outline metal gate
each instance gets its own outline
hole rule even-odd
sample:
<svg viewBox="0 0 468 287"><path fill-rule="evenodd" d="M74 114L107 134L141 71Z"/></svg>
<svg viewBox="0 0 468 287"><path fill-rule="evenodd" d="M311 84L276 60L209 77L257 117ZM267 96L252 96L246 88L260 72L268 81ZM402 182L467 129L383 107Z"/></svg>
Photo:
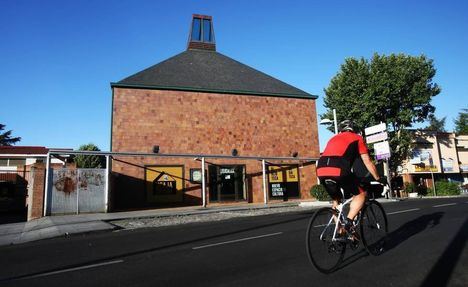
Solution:
<svg viewBox="0 0 468 287"><path fill-rule="evenodd" d="M105 212L106 210L105 196L106 190L106 169L71 169L64 168L60 169L54 169L52 173L51 201L50 214L88 213Z"/></svg>

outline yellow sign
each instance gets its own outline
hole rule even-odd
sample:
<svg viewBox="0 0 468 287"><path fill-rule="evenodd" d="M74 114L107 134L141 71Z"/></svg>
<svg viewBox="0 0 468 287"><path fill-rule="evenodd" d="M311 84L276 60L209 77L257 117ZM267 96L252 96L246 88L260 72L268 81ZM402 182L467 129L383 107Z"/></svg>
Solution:
<svg viewBox="0 0 468 287"><path fill-rule="evenodd" d="M150 202L158 202L162 203L175 202L183 202L183 196L184 183L183 178L183 166L147 166L146 171L147 200Z"/></svg>
<svg viewBox="0 0 468 287"><path fill-rule="evenodd" d="M415 166L415 172L438 172L438 168L435 166Z"/></svg>
<svg viewBox="0 0 468 287"><path fill-rule="evenodd" d="M278 166L274 165L276 166L268 166L269 174L269 182L271 183L288 182L297 182L299 181L298 174L298 167L295 165L286 165ZM285 176L287 180L283 180L283 176Z"/></svg>

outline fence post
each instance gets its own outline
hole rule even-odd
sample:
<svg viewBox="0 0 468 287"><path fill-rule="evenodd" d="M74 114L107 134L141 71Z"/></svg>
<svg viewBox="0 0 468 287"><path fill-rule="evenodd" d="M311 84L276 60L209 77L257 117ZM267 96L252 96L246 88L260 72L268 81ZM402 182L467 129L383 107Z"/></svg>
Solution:
<svg viewBox="0 0 468 287"><path fill-rule="evenodd" d="M48 202L49 181L50 171L50 152L47 153L46 164L46 172L45 176L46 176L45 180L44 195L44 205L43 216L47 216Z"/></svg>
<svg viewBox="0 0 468 287"><path fill-rule="evenodd" d="M263 181L263 187L264 201L265 206L267 203L267 192L266 175L266 164L264 158L262 161L262 165Z"/></svg>
<svg viewBox="0 0 468 287"><path fill-rule="evenodd" d="M206 190L205 173L205 159L203 156L201 160L202 164L201 170L202 176L202 195L203 207L206 207Z"/></svg>
<svg viewBox="0 0 468 287"><path fill-rule="evenodd" d="M77 179L76 183L77 199L76 203L77 203L76 212L77 216L79 213L79 201L80 191L79 193L80 189L79 186L80 170L78 169L76 169L76 175Z"/></svg>
<svg viewBox="0 0 468 287"><path fill-rule="evenodd" d="M107 213L109 210L109 206L108 202L109 200L109 196L110 182L109 184L110 178L110 156L108 155L106 155L106 174L105 181L106 179L105 188L105 212Z"/></svg>

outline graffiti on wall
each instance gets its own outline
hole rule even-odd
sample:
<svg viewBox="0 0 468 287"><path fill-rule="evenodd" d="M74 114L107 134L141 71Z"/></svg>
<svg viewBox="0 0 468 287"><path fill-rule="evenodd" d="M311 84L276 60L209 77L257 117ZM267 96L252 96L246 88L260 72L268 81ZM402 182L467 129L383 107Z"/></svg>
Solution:
<svg viewBox="0 0 468 287"><path fill-rule="evenodd" d="M73 170L64 169L55 171L54 170L53 185L57 191L65 193L66 195L70 195L72 193L76 191L76 170Z"/></svg>
<svg viewBox="0 0 468 287"><path fill-rule="evenodd" d="M100 186L104 185L105 181L104 182L103 174L99 173L98 173L94 170L80 170L79 176L78 179L78 184L79 188L83 190L87 190L90 185L96 186Z"/></svg>

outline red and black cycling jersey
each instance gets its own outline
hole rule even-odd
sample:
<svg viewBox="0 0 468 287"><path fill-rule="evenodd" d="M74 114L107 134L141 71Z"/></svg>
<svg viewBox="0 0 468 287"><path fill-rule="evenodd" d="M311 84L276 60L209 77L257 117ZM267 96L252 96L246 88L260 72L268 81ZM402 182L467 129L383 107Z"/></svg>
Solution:
<svg viewBox="0 0 468 287"><path fill-rule="evenodd" d="M355 133L347 131L338 134L331 138L328 143L317 164L317 175L320 177L341 177L349 175L351 172L351 168L355 160L362 154L369 153L362 137Z"/></svg>

